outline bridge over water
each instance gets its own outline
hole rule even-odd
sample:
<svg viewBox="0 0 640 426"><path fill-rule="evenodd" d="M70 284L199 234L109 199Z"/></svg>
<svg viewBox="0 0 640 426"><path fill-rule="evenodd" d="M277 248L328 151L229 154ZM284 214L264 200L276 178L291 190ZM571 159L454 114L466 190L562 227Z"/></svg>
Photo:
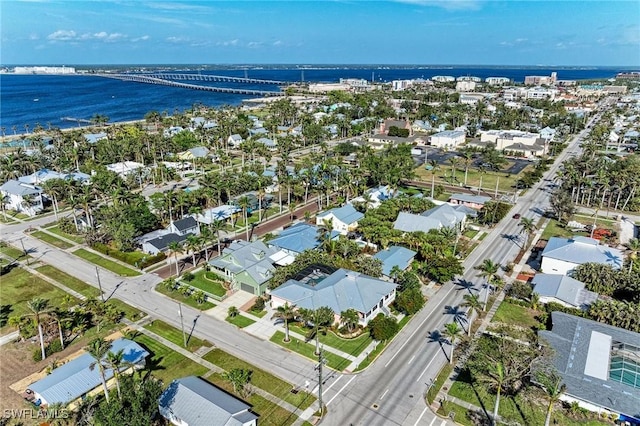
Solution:
<svg viewBox="0 0 640 426"><path fill-rule="evenodd" d="M157 73L149 74L109 74L105 73L103 74L95 74L98 76L126 81L175 87L223 93L228 93L261 96L281 96L285 94L280 91L257 90L253 89L233 88L220 87L187 83L183 83L175 80L200 81L240 83L250 84L283 85L287 84L286 82L271 80L247 78L233 77L202 74Z"/></svg>

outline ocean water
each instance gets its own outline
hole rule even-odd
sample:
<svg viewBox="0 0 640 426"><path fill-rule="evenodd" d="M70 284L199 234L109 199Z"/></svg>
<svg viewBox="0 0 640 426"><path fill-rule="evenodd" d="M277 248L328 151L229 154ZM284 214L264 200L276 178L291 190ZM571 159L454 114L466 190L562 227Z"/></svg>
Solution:
<svg viewBox="0 0 640 426"><path fill-rule="evenodd" d="M89 75L22 75L0 74L0 125L7 135L24 133L27 125L30 130L39 124L44 127L68 128L77 126L78 122L62 120L63 116L86 120L97 114L104 115L112 122L142 119L146 113L153 110L170 114L177 110L183 111L197 104L215 107L240 104L248 95L228 94L130 82ZM341 78L360 78L385 82L398 79L429 78L438 75L490 77L495 76L506 77L521 83L526 75L547 75L556 70L559 79L574 79L578 80L614 77L620 70L612 68L569 68L449 67L351 67L347 66L323 67L260 68L254 66L249 69L208 69L200 72L204 74L223 75L254 78L284 81L336 82ZM274 86L234 83L209 83L192 81L188 83L262 90L277 90ZM193 73L197 71L174 71Z"/></svg>

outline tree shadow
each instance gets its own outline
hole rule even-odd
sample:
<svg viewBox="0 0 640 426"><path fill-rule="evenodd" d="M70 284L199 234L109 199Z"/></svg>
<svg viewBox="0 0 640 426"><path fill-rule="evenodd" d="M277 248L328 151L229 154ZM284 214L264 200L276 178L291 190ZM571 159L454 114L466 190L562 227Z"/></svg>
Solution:
<svg viewBox="0 0 640 426"><path fill-rule="evenodd" d="M529 424L527 416L521 407L514 395L514 396L509 397L513 402L517 410L524 422L524 424Z"/></svg>
<svg viewBox="0 0 640 426"><path fill-rule="evenodd" d="M490 413L485 404L480 394L477 389L478 383L471 373L471 372L468 368L464 368L458 375L457 380L469 384L475 395L479 405L482 410L490 421L492 413Z"/></svg>
<svg viewBox="0 0 640 426"><path fill-rule="evenodd" d="M200 316L201 315L197 315L193 320L193 323L190 331L186 339L187 345L193 333L195 329L195 327Z"/></svg>
<svg viewBox="0 0 640 426"><path fill-rule="evenodd" d="M428 333L427 338L430 343L434 342L438 343L446 358L449 360L449 356L446 351L444 347L443 343L448 342L448 341L442 334L439 330L435 330Z"/></svg>
<svg viewBox="0 0 640 426"><path fill-rule="evenodd" d="M13 309L12 305L0 305L0 327L2 327L6 325L8 321L10 315L13 310Z"/></svg>
<svg viewBox="0 0 640 426"><path fill-rule="evenodd" d="M518 234L501 234L501 237L519 246L518 242L520 241L520 235Z"/></svg>
<svg viewBox="0 0 640 426"><path fill-rule="evenodd" d="M470 326L466 310L460 308L460 306L450 306L446 305L444 315L449 315L453 316L454 322L457 322L462 328L465 333L469 331L466 327Z"/></svg>
<svg viewBox="0 0 640 426"><path fill-rule="evenodd" d="M475 287L474 283L463 278L459 278L453 283L461 288L459 288L455 291L467 290L470 294Z"/></svg>
<svg viewBox="0 0 640 426"><path fill-rule="evenodd" d="M115 293L118 289L123 283L123 280L116 285L112 291L107 297L105 300L105 303L111 299L114 295Z"/></svg>

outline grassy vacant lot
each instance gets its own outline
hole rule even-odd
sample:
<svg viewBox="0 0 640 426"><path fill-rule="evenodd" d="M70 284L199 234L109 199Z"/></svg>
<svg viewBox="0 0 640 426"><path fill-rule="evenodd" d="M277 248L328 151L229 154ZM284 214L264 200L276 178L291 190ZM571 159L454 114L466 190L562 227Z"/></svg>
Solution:
<svg viewBox="0 0 640 426"><path fill-rule="evenodd" d="M215 280L211 279L204 275L208 272L207 271L201 270L194 274L194 278L187 284L202 290L215 296L222 297L226 294L226 290L222 284L222 278ZM209 276L214 276L216 275L210 272Z"/></svg>
<svg viewBox="0 0 640 426"><path fill-rule="evenodd" d="M46 229L50 232L60 236L66 239L76 242L76 243L80 244L84 242L84 238L82 236L78 235L69 234L59 229L60 228L56 225L54 226Z"/></svg>
<svg viewBox="0 0 640 426"><path fill-rule="evenodd" d="M121 276L129 277L141 275L139 272L115 262L105 258L97 254L88 251L84 249L79 249L75 251L74 250L73 254L95 264L111 271Z"/></svg>
<svg viewBox="0 0 640 426"><path fill-rule="evenodd" d="M315 344L305 342L290 336L291 341L288 343L284 343L285 333L277 330L270 340L270 341L290 350L313 360L319 359L315 353ZM324 350L323 355L327 362L327 366L337 371L341 371L348 367L351 361Z"/></svg>
<svg viewBox="0 0 640 426"><path fill-rule="evenodd" d="M542 398L539 399L539 403L534 402L539 398L533 398L523 394L519 394L514 397L501 397L499 409L499 413L503 418L509 422L517 422L521 424L534 425L539 425L544 424L546 413L546 404ZM484 406L488 412L492 412L495 404L495 395L488 392L486 386L472 382L467 372L463 371L451 387L449 394L478 406ZM609 424L595 420L589 421L572 419L566 416L564 412L559 410L554 410L552 418L552 423L570 426L587 425L591 426ZM460 421L459 414L456 414L456 421Z"/></svg>
<svg viewBox="0 0 640 426"><path fill-rule="evenodd" d="M289 403L299 408L304 409L308 407L315 401L315 397L305 391L301 391L296 394L292 393L293 386L289 383L273 375L229 354L219 349L215 349L204 356L204 359L228 371L234 368L238 368L247 369L253 371L251 381L252 384Z"/></svg>
<svg viewBox="0 0 640 426"><path fill-rule="evenodd" d="M182 347L184 343L182 331L160 320L156 320L145 326L144 328L165 338L173 343ZM187 336L187 350L193 352L203 346L210 347L212 345L208 342L193 336L189 337L189 329L185 327L185 332Z"/></svg>
<svg viewBox="0 0 640 426"><path fill-rule="evenodd" d="M118 299L112 299L107 300L107 304L113 305L117 308L124 313L124 317L132 321L137 321L147 314L141 311Z"/></svg>
<svg viewBox="0 0 640 426"><path fill-rule="evenodd" d="M554 219L550 219L541 236L541 239L547 240L552 237L564 237L566 238L571 237L576 233L560 225L558 221Z"/></svg>
<svg viewBox="0 0 640 426"><path fill-rule="evenodd" d="M0 287L0 303L4 306L10 306L10 311L7 316L18 316L26 314L30 312L27 306L27 302L37 297L49 300L49 307L56 307L64 305L63 300L67 294L63 291L34 275L19 267L15 267L8 273L2 276L2 284ZM0 333L4 334L10 329L4 323L0 329Z"/></svg>
<svg viewBox="0 0 640 426"><path fill-rule="evenodd" d="M43 231L33 231L30 235L58 248L63 249L67 249L74 246L69 243L47 233Z"/></svg>
<svg viewBox="0 0 640 426"><path fill-rule="evenodd" d="M512 192L519 175L513 175L502 172L489 171L482 173L475 169L470 169L468 172L466 186L470 186L476 188L480 187L480 179L482 176L482 190L492 193L495 191L496 183L498 183L498 191ZM456 179L454 183L451 174L452 170L450 166L443 165L435 173L435 184L453 184L462 186L464 183L464 169L457 168L455 174ZM418 179L424 181L431 182L432 178L432 171L425 170L424 166L419 166L414 171ZM529 170L533 166L527 166L522 172Z"/></svg>
<svg viewBox="0 0 640 426"><path fill-rule="evenodd" d="M191 375L200 376L206 374L208 371L206 367L200 365L151 338L144 335L139 335L133 339L147 349L152 354L147 360L147 367L151 369L153 376L163 381L167 385L175 379Z"/></svg>
<svg viewBox="0 0 640 426"><path fill-rule="evenodd" d="M178 291L171 291L165 287L162 283L161 283L156 286L156 291L188 306L204 311L212 308L216 306L216 305L208 301L201 304L199 304L192 298L188 296L183 295Z"/></svg>
<svg viewBox="0 0 640 426"><path fill-rule="evenodd" d="M227 316L226 321L240 328L244 328L256 322L252 319L241 315L237 315L234 317L228 317Z"/></svg>
<svg viewBox="0 0 640 426"><path fill-rule="evenodd" d="M357 356L372 342L370 335L366 331L360 336L350 339L341 338L331 331L327 331L326 335L320 332L319 339L321 344L332 347L350 355ZM290 325L290 330L294 331L304 336L306 336L310 329L300 327L297 325Z"/></svg>
<svg viewBox="0 0 640 426"><path fill-rule="evenodd" d="M507 301L503 301L497 310L491 322L499 322L513 325L517 325L528 328L537 328L542 327L540 323L535 317L537 312L529 308L510 303Z"/></svg>
<svg viewBox="0 0 640 426"><path fill-rule="evenodd" d="M87 284L79 279L68 274L50 265L46 265L36 268L37 271L46 276L81 294L89 298L94 297L98 297L100 293L100 290Z"/></svg>
<svg viewBox="0 0 640 426"><path fill-rule="evenodd" d="M259 422L260 426L288 426L293 424L299 417L274 403L257 394L253 394L246 398L238 397L246 401L252 405L252 411L260 415ZM233 394L233 387L229 381L225 379L218 373L214 373L207 377L207 380L224 389L228 392Z"/></svg>

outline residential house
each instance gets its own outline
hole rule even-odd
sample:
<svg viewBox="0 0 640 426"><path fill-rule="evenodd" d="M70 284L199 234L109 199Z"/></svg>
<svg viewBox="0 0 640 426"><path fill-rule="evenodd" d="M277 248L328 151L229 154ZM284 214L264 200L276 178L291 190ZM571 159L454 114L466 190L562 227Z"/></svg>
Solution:
<svg viewBox="0 0 640 426"><path fill-rule="evenodd" d="M234 240L230 246L224 249L221 256L210 261L209 265L213 268L224 274L231 282L234 288L259 296L263 294L267 288L267 283L271 278L275 269L273 265L274 259L278 260L278 250L268 247L261 241L249 242L241 240Z"/></svg>
<svg viewBox="0 0 640 426"><path fill-rule="evenodd" d="M244 141L241 135L237 134L233 134L228 137L227 141L228 145L232 147L233 148L239 148L243 141Z"/></svg>
<svg viewBox="0 0 640 426"><path fill-rule="evenodd" d="M375 208L379 207L382 202L392 198L396 197L403 192L397 190L392 192L391 188L387 185L385 186L381 185L376 188L371 188L365 191L364 195L354 198L350 202L351 204L356 203L367 203L367 208Z"/></svg>
<svg viewBox="0 0 640 426"><path fill-rule="evenodd" d="M379 129L379 133L384 134L388 134L391 127L396 127L399 129L405 129L409 131L409 135L412 135L412 129L411 122L403 120L384 120L380 125Z"/></svg>
<svg viewBox="0 0 640 426"><path fill-rule="evenodd" d="M34 216L39 212L43 210L43 206L42 191L40 187L13 180L9 180L0 186L0 193L2 196L2 202L6 208L21 212L29 216Z"/></svg>
<svg viewBox="0 0 640 426"><path fill-rule="evenodd" d="M178 234L179 235L185 235L189 234L200 235L200 230L199 225L193 216L188 216L176 221L171 221L171 222L168 228L169 232Z"/></svg>
<svg viewBox="0 0 640 426"><path fill-rule="evenodd" d="M37 171L29 175L22 176L17 178L18 181L24 183L31 185L39 185L49 180L55 179L76 180L82 182L88 181L90 178L90 176L84 173L78 172L66 173L62 173L51 170L45 168Z"/></svg>
<svg viewBox="0 0 640 426"><path fill-rule="evenodd" d="M340 321L340 313L349 309L354 309L358 311L360 324L365 325L373 318L380 313L390 315L388 307L395 299L397 285L356 272L344 269L339 269L329 275L303 281L289 280L279 287L271 291L271 304L274 309L285 304L294 305L299 308L316 309L326 306L334 310L336 323Z"/></svg>
<svg viewBox="0 0 640 426"><path fill-rule="evenodd" d="M454 193L449 198L448 203L456 205L460 205L475 209L481 209L487 202L491 201L491 197L471 194L465 193Z"/></svg>
<svg viewBox="0 0 640 426"><path fill-rule="evenodd" d="M344 235L355 230L358 225L358 221L364 217L364 214L358 211L350 204L346 204L345 206L318 213L316 217L316 225L323 226L328 221L330 221L332 225L332 229L335 230Z"/></svg>
<svg viewBox="0 0 640 426"><path fill-rule="evenodd" d="M175 242L182 246L186 243L188 236L193 234L188 234L180 235L175 233L169 232L171 233L164 233L154 238L142 241L142 251L149 254L154 255L161 253L165 253L169 251L171 244Z"/></svg>
<svg viewBox="0 0 640 426"><path fill-rule="evenodd" d="M379 260L382 262L382 271L385 278L392 278L392 271L394 267L398 267L400 271L405 271L410 267L417 253L402 246L391 246L386 249L380 251L372 257Z"/></svg>
<svg viewBox="0 0 640 426"><path fill-rule="evenodd" d="M182 152L177 154L177 158L184 161L192 161L198 159L203 159L208 157L211 151L206 147L200 146L198 147L194 147Z"/></svg>
<svg viewBox="0 0 640 426"><path fill-rule="evenodd" d="M541 271L545 273L567 275L578 266L585 263L598 263L612 266L615 270L622 267L624 261L624 257L622 251L602 244L597 240L592 238L580 236L576 236L571 238L551 237L542 253Z"/></svg>
<svg viewBox="0 0 640 426"><path fill-rule="evenodd" d="M143 164L135 162L129 161L122 162L114 163L106 166L107 170L115 172L123 178L125 178L129 175L145 167Z"/></svg>
<svg viewBox="0 0 640 426"><path fill-rule="evenodd" d="M196 214L194 217L197 222L208 225L214 222L219 221L226 221L232 218L236 215L241 212L240 208L234 205L223 205L211 208L205 210L201 213Z"/></svg>
<svg viewBox="0 0 640 426"><path fill-rule="evenodd" d="M158 406L160 414L172 424L178 426L257 426L258 415L252 412L250 405L212 384L198 377L188 376L173 381L158 399Z"/></svg>
<svg viewBox="0 0 640 426"><path fill-rule="evenodd" d="M319 227L305 223L298 223L280 232L278 236L266 242L270 247L281 250L294 257L306 250L313 250L320 246L323 242ZM329 238L334 239L341 235L336 231L331 231Z"/></svg>
<svg viewBox="0 0 640 426"><path fill-rule="evenodd" d="M51 406L58 404L65 406L72 402L79 401L87 396L102 391L102 381L99 369L95 367L96 360L89 353L85 353L71 360L59 367L54 369L50 374L30 385L29 389L35 397L34 403L39 406ZM120 369L120 374L136 369L144 367L146 358L150 353L134 341L126 339L117 339L111 343L110 352L117 353L122 350L123 354L123 365ZM105 378L108 382L114 377L114 371L107 367L104 372Z"/></svg>
<svg viewBox="0 0 640 426"><path fill-rule="evenodd" d="M268 150L273 151L277 150L277 145L278 147L277 141L269 138L264 137L260 137L262 138L257 139L257 142L265 146Z"/></svg>
<svg viewBox="0 0 640 426"><path fill-rule="evenodd" d="M107 138L107 133L105 132L100 132L98 133L88 133L83 135L87 143L92 144L94 144L102 140L106 140Z"/></svg>
<svg viewBox="0 0 640 426"><path fill-rule="evenodd" d="M590 291L585 288L585 284L566 275L537 273L532 281L534 291L539 297L540 302L544 304L552 302L560 304L564 306L586 310L590 304L597 300L598 294Z"/></svg>
<svg viewBox="0 0 640 426"><path fill-rule="evenodd" d="M462 131L450 130L452 131L445 131L439 132L433 135L429 136L429 144L436 147L447 150L452 150L457 148L463 145L465 142L466 133Z"/></svg>
<svg viewBox="0 0 640 426"><path fill-rule="evenodd" d="M404 212L400 212L394 224L394 229L406 232L428 232L433 229L439 230L446 227L456 229L460 231L464 230L466 223L466 214L458 209L465 206L452 206L448 204L442 204L431 209L419 215Z"/></svg>
<svg viewBox="0 0 640 426"><path fill-rule="evenodd" d="M551 312L552 330L538 331L538 336L549 344L553 351L553 364L562 379L562 383L566 386L559 400L569 404L577 403L580 407L606 415L617 414L619 424L640 424L640 334L558 311Z"/></svg>
<svg viewBox="0 0 640 426"><path fill-rule="evenodd" d="M415 120L412 125L412 132L425 133L429 132L433 129L431 125L428 121L419 120Z"/></svg>

